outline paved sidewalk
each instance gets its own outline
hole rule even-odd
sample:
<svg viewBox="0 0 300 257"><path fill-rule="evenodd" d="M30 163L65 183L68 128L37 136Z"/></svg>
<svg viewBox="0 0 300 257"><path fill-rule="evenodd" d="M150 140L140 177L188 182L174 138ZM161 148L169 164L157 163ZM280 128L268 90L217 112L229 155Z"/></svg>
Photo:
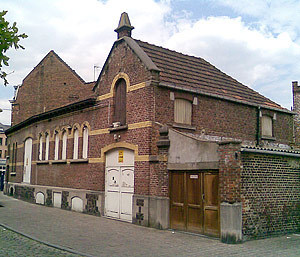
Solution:
<svg viewBox="0 0 300 257"><path fill-rule="evenodd" d="M291 235L261 240L250 241L237 245L229 245L221 243L219 240L177 232L158 230L134 225L101 217L96 217L74 212L31 204L8 197L0 193L0 205L5 206L0 208L0 223L45 242L84 253L93 256L300 256L300 235L295 234Z"/></svg>
<svg viewBox="0 0 300 257"><path fill-rule="evenodd" d="M37 256L42 257L54 256L57 257L77 257L79 254L74 254L64 250L58 249L54 247L50 246L44 244L28 238L12 231L1 226L0 227L0 256L19 257Z"/></svg>

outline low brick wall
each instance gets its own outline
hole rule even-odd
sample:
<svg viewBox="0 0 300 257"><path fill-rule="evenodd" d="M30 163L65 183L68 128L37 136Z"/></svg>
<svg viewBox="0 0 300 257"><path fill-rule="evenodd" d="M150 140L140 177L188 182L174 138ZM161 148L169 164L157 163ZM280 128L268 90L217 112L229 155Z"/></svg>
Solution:
<svg viewBox="0 0 300 257"><path fill-rule="evenodd" d="M294 232L300 232L300 158L277 155L254 153L243 153L242 154L241 184L242 206L243 239L260 238Z"/></svg>

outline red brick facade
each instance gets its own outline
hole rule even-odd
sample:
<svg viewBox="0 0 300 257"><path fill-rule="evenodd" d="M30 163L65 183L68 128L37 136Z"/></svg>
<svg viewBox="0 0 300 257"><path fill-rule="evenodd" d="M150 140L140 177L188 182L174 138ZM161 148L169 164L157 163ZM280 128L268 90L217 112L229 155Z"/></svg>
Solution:
<svg viewBox="0 0 300 257"><path fill-rule="evenodd" d="M134 171L133 222L160 228L169 228L169 147L172 143L168 136L168 128L172 128L179 133L195 140L200 146L202 142L211 142L219 144L217 167L209 164L199 164L203 172L212 169L219 172L219 192L213 192L219 196L220 203L242 203L243 234L250 237L254 235L253 224L259 218L253 213L258 212L252 197L263 197L264 178L269 179L267 162L272 166L276 158L253 157L242 152L243 146L261 153L267 150L282 155L279 167L283 167L286 160L284 155L292 153L298 157L298 152L292 150L290 146L295 145L293 141L293 114L222 73L200 58L190 57L164 49L127 37L121 37L114 43L92 92L91 84L87 84L52 51L40 63L24 80L13 106L13 127L7 131L10 157L10 172L8 178L8 189L17 197L35 202L39 191L45 196L45 205L53 206L55 191L61 193L61 208L70 209L72 196L81 197L84 203L83 212L100 215L104 213L106 182L106 153L112 150L125 148L134 151ZM283 177L270 187L272 194L281 196L279 184L288 181L293 184L292 205L285 205L289 213L299 202L299 193L294 185L299 185L299 160L295 157L293 170L290 177L289 168L285 168ZM126 81L126 124L114 124L115 100L115 86L119 79ZM192 105L192 125L174 123L174 102L177 98L188 100ZM197 61L199 77L206 87L197 89L186 86L187 82L198 81L187 70L182 79L175 58L184 60L188 64ZM32 164L29 185L23 186L24 162L24 143L27 138L32 138ZM262 137L262 118L265 114L272 117L272 138ZM88 127L88 158L83 157L83 127ZM78 158L73 158L75 128L79 129L78 150ZM67 157L62 161L63 141L63 131L67 133ZM59 133L59 160L55 160L55 133ZM50 136L49 159L45 158L47 132ZM43 141L43 158L39 161L40 135ZM257 169L262 171L258 178L259 182L255 183L250 179L256 174ZM283 232L284 223L278 222L274 230ZM264 225L257 233L263 236L268 232ZM215 88L220 85L215 95L207 84ZM228 95L224 90L225 82L228 83ZM170 64L164 62L169 53ZM288 193L284 193L284 201L288 201ZM291 222L285 229L292 231ZM274 208L275 213L283 210ZM185 167L196 164L187 163ZM200 72L207 68L209 72ZM17 144L17 152L13 147ZM211 76L208 81L207 74ZM178 82L185 79L182 84Z"/></svg>

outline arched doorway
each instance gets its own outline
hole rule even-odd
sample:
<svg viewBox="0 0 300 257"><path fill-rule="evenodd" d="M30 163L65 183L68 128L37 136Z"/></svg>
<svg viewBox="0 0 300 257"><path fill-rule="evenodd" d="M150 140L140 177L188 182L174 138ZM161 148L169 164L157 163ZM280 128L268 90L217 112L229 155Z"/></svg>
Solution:
<svg viewBox="0 0 300 257"><path fill-rule="evenodd" d="M31 168L32 150L32 138L27 138L25 141L24 161L23 181L24 182L26 183L30 183L31 172Z"/></svg>
<svg viewBox="0 0 300 257"><path fill-rule="evenodd" d="M105 185L105 215L111 217L117 218L125 221L132 222L132 201L134 190L134 151L124 148L117 148L110 151L106 153Z"/></svg>

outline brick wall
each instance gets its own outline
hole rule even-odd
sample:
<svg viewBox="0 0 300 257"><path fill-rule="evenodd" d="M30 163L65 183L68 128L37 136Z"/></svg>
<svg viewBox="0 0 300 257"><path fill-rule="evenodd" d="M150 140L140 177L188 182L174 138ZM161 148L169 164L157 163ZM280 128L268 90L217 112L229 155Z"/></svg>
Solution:
<svg viewBox="0 0 300 257"><path fill-rule="evenodd" d="M243 224L243 235L247 238L256 238L292 232L300 231L300 162L298 158L262 154L242 153L241 190L242 194L243 212L242 216Z"/></svg>
<svg viewBox="0 0 300 257"><path fill-rule="evenodd" d="M82 100L93 95L92 88L93 84L85 84L85 82L52 51L47 54L47 55L29 74L23 81L22 85L19 89L17 98L13 105L12 118L12 126L34 115L60 107L73 102Z"/></svg>
<svg viewBox="0 0 300 257"><path fill-rule="evenodd" d="M249 106L219 99L190 93L184 93L160 87L155 90L155 106L156 110L155 115L155 120L163 124L168 124L172 125L174 121L174 102L170 98L170 92L174 92L175 97L182 97L188 99L195 97L198 99L198 104L192 106L192 126L196 127L196 131L188 130L184 130L184 131L211 137L224 138L231 138L249 142L251 142L255 146L257 138L257 118L258 112L256 107ZM276 112L276 119L273 124L275 138L270 142L274 143L289 144L293 141L293 116L289 114L285 113ZM267 139L263 142L260 143L268 144ZM265 111L272 114L276 111Z"/></svg>
<svg viewBox="0 0 300 257"><path fill-rule="evenodd" d="M220 161L219 159L219 186L220 202L225 202L232 203L241 202L241 178L240 174L241 170L240 149L241 146L239 141L236 142L232 141L225 142L221 142L218 149Z"/></svg>

